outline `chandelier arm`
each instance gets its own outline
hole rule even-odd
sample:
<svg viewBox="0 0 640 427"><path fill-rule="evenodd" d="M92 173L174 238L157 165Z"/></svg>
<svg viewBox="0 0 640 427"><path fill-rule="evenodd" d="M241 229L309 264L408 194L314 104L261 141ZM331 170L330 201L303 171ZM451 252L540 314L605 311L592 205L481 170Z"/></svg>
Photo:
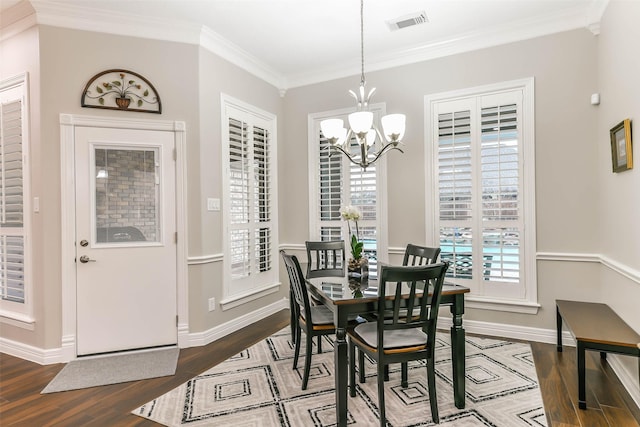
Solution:
<svg viewBox="0 0 640 427"><path fill-rule="evenodd" d="M388 143L380 150L370 162L366 162L369 164L376 162L377 160L380 156L388 151L395 150L397 150L403 153L404 153L403 150L395 146L391 143Z"/></svg>
<svg viewBox="0 0 640 427"><path fill-rule="evenodd" d="M351 157L350 154L341 147L337 145L332 145L328 148L338 150L343 154L346 155L351 161Z"/></svg>
<svg viewBox="0 0 640 427"><path fill-rule="evenodd" d="M335 145L329 147L336 150L338 150L348 158L350 162L354 163L355 164L364 168L369 165L369 162L364 163L363 161L357 162L349 153L339 146Z"/></svg>

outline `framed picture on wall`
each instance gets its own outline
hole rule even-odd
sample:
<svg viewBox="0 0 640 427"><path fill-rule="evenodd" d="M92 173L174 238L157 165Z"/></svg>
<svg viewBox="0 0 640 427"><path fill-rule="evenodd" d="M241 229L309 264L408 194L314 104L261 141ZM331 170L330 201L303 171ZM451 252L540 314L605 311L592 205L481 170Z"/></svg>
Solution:
<svg viewBox="0 0 640 427"><path fill-rule="evenodd" d="M631 124L630 119L625 119L610 130L611 147L612 157L612 164L613 172L620 172L631 169L633 168L632 153Z"/></svg>

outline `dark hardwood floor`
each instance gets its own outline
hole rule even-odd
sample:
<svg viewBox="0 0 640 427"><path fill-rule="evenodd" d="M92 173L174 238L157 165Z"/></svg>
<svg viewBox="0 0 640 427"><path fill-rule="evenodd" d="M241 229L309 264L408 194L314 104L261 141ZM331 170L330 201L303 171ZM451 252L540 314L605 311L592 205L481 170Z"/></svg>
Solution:
<svg viewBox="0 0 640 427"><path fill-rule="evenodd" d="M43 366L0 353L0 426L158 426L158 424L130 414L133 409L174 388L193 377L284 327L289 324L289 312L285 310L206 346L181 350L176 372L174 376L51 394L41 395L41 391L63 366L62 364ZM598 353L589 354L587 362L588 410L584 411L577 409L577 378L574 348L566 347L563 353L557 353L554 344L531 343L546 411L550 426L617 427L640 427L640 411L618 380L606 361L601 362Z"/></svg>

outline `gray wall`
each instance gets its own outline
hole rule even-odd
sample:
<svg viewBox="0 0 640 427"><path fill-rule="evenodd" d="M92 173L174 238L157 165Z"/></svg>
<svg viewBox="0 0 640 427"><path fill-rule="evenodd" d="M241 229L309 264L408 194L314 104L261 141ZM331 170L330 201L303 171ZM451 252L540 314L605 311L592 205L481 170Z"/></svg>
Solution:
<svg viewBox="0 0 640 427"><path fill-rule="evenodd" d="M597 211L599 221L598 232L599 251L613 268L603 268L600 275L598 300L610 304L635 330L640 332L640 223L640 124L640 56L638 52L637 42L640 38L640 3L628 1L611 1L605 12L601 25L602 31L598 39L598 89L602 102L598 108L597 127L595 137L598 161L594 173L597 177L599 198L591 201L591 208ZM609 129L627 117L632 120L634 166L632 170L613 174L612 169ZM638 364L636 358L622 357L628 370L637 372ZM630 278L613 270L618 267L633 273Z"/></svg>
<svg viewBox="0 0 640 427"><path fill-rule="evenodd" d="M535 78L537 243L539 252L578 253L595 253L599 252L598 237L594 230L598 223L598 211L592 207L593 196L597 196L598 180L593 171L597 165L596 126L597 109L590 105L590 94L597 89L597 37L584 29L539 38L382 71L367 73L367 87L378 87L374 101L386 101L387 111L407 113L406 154L388 153L389 248L402 248L409 242L422 243L426 240L425 207L424 97L429 94L530 77ZM568 298L579 292L581 297L593 299L598 295L598 265L571 262L539 261L538 266L539 301L542 305L538 315L530 315L482 310L469 310L465 318L469 319L551 329L555 323L554 304L555 298ZM286 134L283 151L295 158L306 159L306 114L352 106L346 90L357 86L359 79L355 77L290 90L286 97ZM282 172L283 205L305 207L308 182L304 165L294 165ZM298 209L281 212L281 222L289 226L281 232L283 244L303 242L309 227Z"/></svg>

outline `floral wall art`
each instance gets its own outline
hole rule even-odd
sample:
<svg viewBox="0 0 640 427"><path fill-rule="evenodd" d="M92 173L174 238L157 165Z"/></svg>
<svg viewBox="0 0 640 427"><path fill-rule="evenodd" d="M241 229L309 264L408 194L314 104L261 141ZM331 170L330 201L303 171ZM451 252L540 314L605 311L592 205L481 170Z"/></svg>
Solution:
<svg viewBox="0 0 640 427"><path fill-rule="evenodd" d="M97 74L89 80L82 93L81 106L85 107L156 113L161 114L161 103L160 98L152 84L141 75L131 71L119 69L110 69Z"/></svg>

